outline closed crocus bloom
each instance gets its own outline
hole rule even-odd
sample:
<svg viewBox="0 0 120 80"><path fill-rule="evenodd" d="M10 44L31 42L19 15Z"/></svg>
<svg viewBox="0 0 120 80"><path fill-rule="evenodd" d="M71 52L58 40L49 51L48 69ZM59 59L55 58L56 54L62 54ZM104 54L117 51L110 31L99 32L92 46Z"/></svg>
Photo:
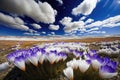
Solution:
<svg viewBox="0 0 120 80"><path fill-rule="evenodd" d="M117 75L118 74L115 70L115 68L114 70L111 66L105 65L103 66L101 66L99 70L99 74L101 78L111 78Z"/></svg>
<svg viewBox="0 0 120 80"><path fill-rule="evenodd" d="M56 56L56 62L55 60L56 63L60 61L61 59L62 61L62 57L58 54Z"/></svg>
<svg viewBox="0 0 120 80"><path fill-rule="evenodd" d="M91 55L87 53L87 54L84 55L84 57L87 61L87 59L91 59Z"/></svg>
<svg viewBox="0 0 120 80"><path fill-rule="evenodd" d="M103 63L104 63L104 59L99 56L95 54L96 55L93 55L91 59L92 67L96 70L98 70Z"/></svg>
<svg viewBox="0 0 120 80"><path fill-rule="evenodd" d="M72 53L77 57L75 58L77 58L82 56L83 54L84 53L76 50Z"/></svg>
<svg viewBox="0 0 120 80"><path fill-rule="evenodd" d="M78 62L79 68L82 73L86 72L90 66L90 64L85 60L80 60L82 59L78 60Z"/></svg>
<svg viewBox="0 0 120 80"><path fill-rule="evenodd" d="M39 59L36 53L32 53L32 51L30 55L29 55L28 59L33 65L38 66L38 61Z"/></svg>
<svg viewBox="0 0 120 80"><path fill-rule="evenodd" d="M67 67L72 67L73 69L77 69L78 67L78 61L75 59L72 60L66 63Z"/></svg>
<svg viewBox="0 0 120 80"><path fill-rule="evenodd" d="M67 55L65 54L61 54L62 59L64 62L67 58Z"/></svg>
<svg viewBox="0 0 120 80"><path fill-rule="evenodd" d="M92 60L92 67L96 70L98 70L102 64L97 60Z"/></svg>
<svg viewBox="0 0 120 80"><path fill-rule="evenodd" d="M19 56L21 57L16 57L14 61L14 65L18 67L20 69L24 71L25 71L25 60L23 56Z"/></svg>
<svg viewBox="0 0 120 80"><path fill-rule="evenodd" d="M8 56L7 54L7 60L12 63L13 61L14 63L15 56L13 54L9 54Z"/></svg>
<svg viewBox="0 0 120 80"><path fill-rule="evenodd" d="M68 79L73 80L74 76L73 73L73 69L71 67L67 67L67 68L63 70L64 75L68 78Z"/></svg>
<svg viewBox="0 0 120 80"><path fill-rule="evenodd" d="M45 59L46 61L46 54L42 54L39 59L39 61L42 65Z"/></svg>
<svg viewBox="0 0 120 80"><path fill-rule="evenodd" d="M55 53L48 53L46 57L47 57L48 61L52 64L55 62L56 58L57 58Z"/></svg>
<svg viewBox="0 0 120 80"><path fill-rule="evenodd" d="M90 55L92 55L96 54L96 50L91 50L89 51Z"/></svg>

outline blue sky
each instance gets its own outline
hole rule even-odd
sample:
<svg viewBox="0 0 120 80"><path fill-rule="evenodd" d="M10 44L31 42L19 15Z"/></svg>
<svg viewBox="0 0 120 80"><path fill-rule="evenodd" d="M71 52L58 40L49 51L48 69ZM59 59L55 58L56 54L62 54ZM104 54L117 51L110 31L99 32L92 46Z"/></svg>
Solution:
<svg viewBox="0 0 120 80"><path fill-rule="evenodd" d="M82 36L86 36L90 35L93 36L98 36L111 35L120 34L120 0L0 0L0 36L43 36L60 35L77 36L75 35Z"/></svg>

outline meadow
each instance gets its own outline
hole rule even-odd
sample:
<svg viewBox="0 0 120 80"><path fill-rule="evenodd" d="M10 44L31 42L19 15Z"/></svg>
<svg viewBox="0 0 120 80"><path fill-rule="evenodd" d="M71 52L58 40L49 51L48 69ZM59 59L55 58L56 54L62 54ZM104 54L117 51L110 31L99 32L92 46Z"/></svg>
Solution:
<svg viewBox="0 0 120 80"><path fill-rule="evenodd" d="M112 60L118 62L117 71L118 72L117 76L115 76L109 79L102 79L105 80L119 80L120 78L120 63L119 65L120 59L120 37L105 37L101 38L91 38L75 39L57 39L53 40L55 39L48 41L50 40L46 41L25 41L9 40L0 40L0 64L1 64L8 61L9 60L5 57L10 53L16 51L16 50L27 49L40 45L41 48L42 45L58 43L62 44L60 43L68 44L75 43L76 45L75 47L75 44L73 49L73 46L69 45L67 45L67 46L74 50L78 49L78 51L82 48L77 47L77 43L79 43L84 46L83 47L84 49L84 47L90 50L95 50L98 55L102 57L108 57ZM0 80L27 80L20 77L22 76L19 76L19 79L17 74L17 78L15 77L17 73L18 70L19 73L19 69L16 69L15 66L14 65L10 65L10 67L5 70L1 71L0 72ZM59 78L49 79L50 80L68 80L70 79L66 76L62 74L60 74ZM14 79L10 78L7 79L6 77L12 77L10 76L14 77ZM57 48L53 47L51 47L55 49ZM72 55L72 59L73 57L75 55ZM10 73L13 75L8 75ZM76 78L73 80L77 80ZM15 69L14 71L11 70ZM78 59L77 57L76 59ZM33 80L32 78L31 80ZM71 78L70 80L72 80Z"/></svg>

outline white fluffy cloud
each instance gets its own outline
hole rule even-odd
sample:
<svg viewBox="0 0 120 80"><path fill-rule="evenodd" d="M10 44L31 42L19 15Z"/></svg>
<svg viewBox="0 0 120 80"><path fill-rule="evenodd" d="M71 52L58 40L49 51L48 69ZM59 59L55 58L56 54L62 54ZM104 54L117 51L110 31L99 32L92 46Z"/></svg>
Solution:
<svg viewBox="0 0 120 80"><path fill-rule="evenodd" d="M78 32L83 33L87 32L86 33L94 34L92 33L107 33L104 31L100 31L101 28L106 27L110 28L120 26L120 15L116 15L118 16L111 17L106 19L102 21L95 21L94 23L94 20L90 18L89 17L86 21L82 21L81 19L78 21L72 21L72 18L68 17L64 17L60 22L64 27L65 25L64 29L64 32L67 33L77 33Z"/></svg>
<svg viewBox="0 0 120 80"><path fill-rule="evenodd" d="M95 20L90 18L86 20L85 23L86 24L91 23Z"/></svg>
<svg viewBox="0 0 120 80"><path fill-rule="evenodd" d="M79 4L79 5L72 10L72 14L75 15L83 14L84 15L90 15L95 8L97 4L99 1L97 0L90 0L92 1L88 0L84 0L83 2Z"/></svg>
<svg viewBox="0 0 120 80"><path fill-rule="evenodd" d="M70 17L64 17L61 21L60 19L60 23L63 25L66 25L70 23L72 20L72 18Z"/></svg>
<svg viewBox="0 0 120 80"><path fill-rule="evenodd" d="M28 35L35 36L39 36L41 34L37 33L25 32L24 35Z"/></svg>
<svg viewBox="0 0 120 80"><path fill-rule="evenodd" d="M75 30L82 29L84 28L84 22L82 21L76 21L72 22L72 18L68 17L64 17L60 22L61 24L65 26L64 29L65 32L68 33L69 33Z"/></svg>
<svg viewBox="0 0 120 80"><path fill-rule="evenodd" d="M29 29L30 28L24 25L24 21L18 17L13 18L12 16L6 15L2 13L0 13L0 23L7 26L8 27L15 29L23 30L24 31L28 31Z"/></svg>
<svg viewBox="0 0 120 80"><path fill-rule="evenodd" d="M84 16L79 19L80 20L85 20L86 18L86 16Z"/></svg>
<svg viewBox="0 0 120 80"><path fill-rule="evenodd" d="M44 32L43 30L42 34L46 34L45 30Z"/></svg>
<svg viewBox="0 0 120 80"><path fill-rule="evenodd" d="M43 28L39 25L35 23L31 25L35 28L33 29L39 29Z"/></svg>
<svg viewBox="0 0 120 80"><path fill-rule="evenodd" d="M57 10L54 9L54 14L57 15L58 14Z"/></svg>
<svg viewBox="0 0 120 80"><path fill-rule="evenodd" d="M37 31L32 29L29 29L28 32L33 33L37 33Z"/></svg>
<svg viewBox="0 0 120 80"><path fill-rule="evenodd" d="M62 0L55 0L58 1L62 6L63 2Z"/></svg>
<svg viewBox="0 0 120 80"><path fill-rule="evenodd" d="M55 32L51 32L52 35L55 35Z"/></svg>
<svg viewBox="0 0 120 80"><path fill-rule="evenodd" d="M49 27L50 30L59 30L59 25L55 25L51 24Z"/></svg>
<svg viewBox="0 0 120 80"><path fill-rule="evenodd" d="M120 15L116 15L118 16L111 17L102 21L97 21L92 23L88 25L86 25L87 28L98 27L111 27L109 28L114 27L120 26Z"/></svg>
<svg viewBox="0 0 120 80"><path fill-rule="evenodd" d="M39 3L38 3L33 0L0 0L0 9L8 12L15 13L21 15L25 15L31 18L37 22L51 23L55 22L55 15L54 10L51 6L51 5L46 2L43 2L43 3L39 1Z"/></svg>
<svg viewBox="0 0 120 80"><path fill-rule="evenodd" d="M91 31L87 33L90 34L101 34L99 33L104 34L107 32L103 31Z"/></svg>

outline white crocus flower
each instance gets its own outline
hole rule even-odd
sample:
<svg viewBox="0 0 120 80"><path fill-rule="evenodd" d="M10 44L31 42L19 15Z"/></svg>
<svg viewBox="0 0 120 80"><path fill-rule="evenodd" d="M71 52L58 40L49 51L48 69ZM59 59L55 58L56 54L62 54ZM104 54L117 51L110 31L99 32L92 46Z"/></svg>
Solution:
<svg viewBox="0 0 120 80"><path fill-rule="evenodd" d="M115 76L117 76L118 72L115 72L115 69L110 66L104 65L106 66L101 66L99 70L99 74L101 78L111 78Z"/></svg>
<svg viewBox="0 0 120 80"><path fill-rule="evenodd" d="M21 59L15 59L14 64L16 66L20 69L24 71L25 71L25 61Z"/></svg>
<svg viewBox="0 0 120 80"><path fill-rule="evenodd" d="M5 70L9 68L9 66L10 66L8 62L3 62L5 63L0 64L0 72Z"/></svg>
<svg viewBox="0 0 120 80"><path fill-rule="evenodd" d="M28 58L28 59L31 63L37 67L38 65L38 58L36 56L32 56Z"/></svg>
<svg viewBox="0 0 120 80"><path fill-rule="evenodd" d="M113 73L101 72L100 70L99 74L101 78L111 78L117 75L119 73L117 72Z"/></svg>
<svg viewBox="0 0 120 80"><path fill-rule="evenodd" d="M74 76L73 73L73 69L71 67L67 67L67 68L63 70L64 75L68 78L68 79L73 80Z"/></svg>
<svg viewBox="0 0 120 80"><path fill-rule="evenodd" d="M86 60L80 60L82 59L78 60L78 64L79 68L82 73L86 72L90 66L91 65L87 63Z"/></svg>
<svg viewBox="0 0 120 80"><path fill-rule="evenodd" d="M56 54L52 53L51 53L46 56L49 62L52 64L54 63L57 57L56 58Z"/></svg>
<svg viewBox="0 0 120 80"><path fill-rule="evenodd" d="M102 64L97 60L93 60L91 61L92 63L92 67L96 70L98 70Z"/></svg>
<svg viewBox="0 0 120 80"><path fill-rule="evenodd" d="M67 67L72 67L73 69L77 69L78 67L78 61L75 59L72 60L66 63Z"/></svg>
<svg viewBox="0 0 120 80"><path fill-rule="evenodd" d="M45 59L46 61L46 54L42 54L39 59L39 61L42 65Z"/></svg>

